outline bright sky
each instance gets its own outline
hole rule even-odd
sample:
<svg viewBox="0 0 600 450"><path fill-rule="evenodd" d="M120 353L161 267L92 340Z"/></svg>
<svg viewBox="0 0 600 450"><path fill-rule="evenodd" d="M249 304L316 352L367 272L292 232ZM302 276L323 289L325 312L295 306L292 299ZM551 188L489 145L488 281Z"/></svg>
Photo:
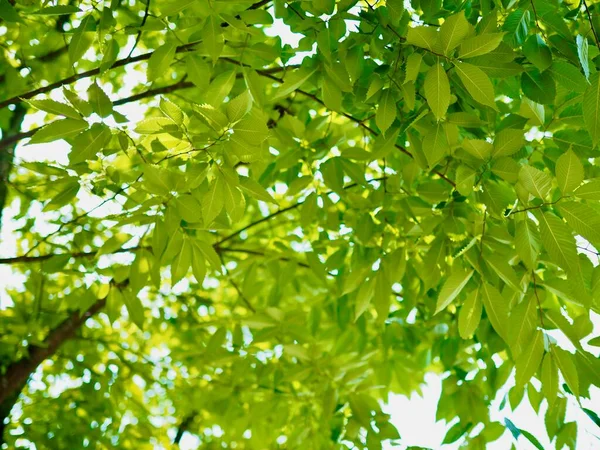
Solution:
<svg viewBox="0 0 600 450"><path fill-rule="evenodd" d="M392 422L398 429L405 445L448 450L458 448L462 440L453 445L442 446L441 443L449 426L443 422L435 422L436 407L441 391L441 377L430 373L426 378L422 396L414 395L409 398L399 395L392 395L384 409L392 416ZM544 432L545 428L543 419L546 408L545 400L542 406L540 416L536 415L525 398L516 410L511 412L508 406L500 412L497 407L508 389L505 389L495 401L491 413L493 419L503 423L504 418L508 418L518 427L529 431L540 441L544 448L553 448ZM584 414L571 396L567 411L567 420L574 420L578 422L579 428L577 449L590 450L600 448L600 429ZM62 140L54 143L29 146L19 145L16 150L17 161L55 161L67 164L68 145ZM22 221L10 221L19 209L14 206L5 210L5 218L0 235L0 256L13 256L19 253L15 246L14 230L20 226ZM25 277L18 277L11 273L10 266L0 265L0 309L5 308L12 303L5 291L5 287L22 287ZM279 36L283 43L296 47L301 36L291 32L290 28L277 18L274 24L266 32L272 36ZM133 86L144 81L141 72L129 68L119 97L128 96ZM118 107L119 112L124 114L133 122L138 121L142 118L147 107L135 103ZM488 445L488 449L497 450L509 449L514 440L507 430L499 440ZM101 200L81 190L78 196L82 207L87 211L99 204ZM23 126L25 130L43 124L44 112L37 112L26 117ZM194 449L198 447L198 439L186 432L181 443L181 449ZM593 388L594 406L592 401L583 401L582 406L597 410L600 403L600 389ZM119 205L109 204L96 211L95 215L117 212ZM525 450L536 448L521 436L515 447ZM313 51L298 53L289 64L299 64L305 56L314 53L314 46ZM76 91L85 92L91 80L82 80L76 84ZM39 220L35 227L47 233L55 230ZM593 320L596 335L600 332L600 316L594 315ZM570 344L558 335L553 335L561 345L568 349ZM356 27L355 23L348 21L348 28ZM404 446L388 446L384 448L407 448ZM59 92L54 92L53 97L61 99ZM122 53L127 54L130 48L124 48ZM514 383L514 377L510 378L509 386ZM39 215L41 208L38 208L34 213Z"/></svg>

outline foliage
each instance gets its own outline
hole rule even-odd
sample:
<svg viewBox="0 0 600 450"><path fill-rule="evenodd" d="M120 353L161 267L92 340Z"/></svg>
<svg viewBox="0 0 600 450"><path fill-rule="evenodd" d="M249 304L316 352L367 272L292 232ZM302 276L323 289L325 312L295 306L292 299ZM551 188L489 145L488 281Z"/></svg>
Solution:
<svg viewBox="0 0 600 450"><path fill-rule="evenodd" d="M15 215L4 219L16 224L16 254L0 261L25 278L24 287L7 292L13 301L0 313L0 417L8 416L4 437L9 448L32 441L39 448L146 448L178 442L184 430L199 436L203 448L380 448L383 441L403 442L381 407L390 392L408 394L419 389L428 371L445 376L436 418L455 422L445 442L464 441L469 448L482 448L507 430L540 446L535 436L511 422L493 423L487 411L495 397L514 408L526 394L538 414L545 398L547 432L558 448L575 446L577 423L564 423L567 399L588 397L592 386L600 386L600 362L587 342L593 331L590 312L600 313L600 269L594 247L600 245L600 169L596 163L600 133L600 91L597 5L573 0L432 0L342 1L150 0L144 2L0 0L2 73L0 112L2 163ZM26 161L12 156L15 143L29 137L29 144L55 145L60 139L69 144L68 161ZM275 20L301 37L296 49L268 32ZM41 117L40 128L18 131L24 112ZM571 352L558 347L556 335L571 343ZM513 371L517 384L504 394ZM597 411L585 411L597 423Z"/></svg>

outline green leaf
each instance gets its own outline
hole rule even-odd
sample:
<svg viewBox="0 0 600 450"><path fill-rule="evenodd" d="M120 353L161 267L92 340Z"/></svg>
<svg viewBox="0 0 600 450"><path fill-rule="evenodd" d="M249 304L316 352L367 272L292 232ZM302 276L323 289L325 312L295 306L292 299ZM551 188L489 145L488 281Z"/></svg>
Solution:
<svg viewBox="0 0 600 450"><path fill-rule="evenodd" d="M185 115L179 106L164 98L160 98L160 108L163 113L175 123L180 126L184 124Z"/></svg>
<svg viewBox="0 0 600 450"><path fill-rule="evenodd" d="M477 289L468 294L467 298L463 304L459 313L458 322L458 327L460 335L463 339L468 339L473 335L479 324L481 318L483 306L480 297L479 289Z"/></svg>
<svg viewBox="0 0 600 450"><path fill-rule="evenodd" d="M555 84L550 71L545 71L540 73L536 68L527 72L524 72L521 77L521 87L525 95L533 101L544 105L553 103L556 95L556 91Z"/></svg>
<svg viewBox="0 0 600 450"><path fill-rule="evenodd" d="M208 227L220 213L224 206L223 182L222 177L216 177L211 184L208 191L202 199L202 214L205 226Z"/></svg>
<svg viewBox="0 0 600 450"><path fill-rule="evenodd" d="M191 264L192 252L192 245L188 238L184 237L180 251L178 253L175 257L171 265L171 286L173 286L179 282L187 273L190 268Z"/></svg>
<svg viewBox="0 0 600 450"><path fill-rule="evenodd" d="M600 76L596 73L590 77L590 83L585 92L583 99L583 116L585 125L592 139L593 144L595 147L600 139Z"/></svg>
<svg viewBox="0 0 600 450"><path fill-rule="evenodd" d="M199 222L202 220L202 208L199 202L192 195L187 194L179 196L175 200L175 204L177 208L179 214L185 221L190 223ZM163 185L164 187L163 192L165 193L169 192L169 188L167 185ZM147 177L148 172L146 172Z"/></svg>
<svg viewBox="0 0 600 450"><path fill-rule="evenodd" d="M425 96L432 112L433 112L438 121L444 117L450 104L450 85L446 73L441 64L437 63L428 71L424 84Z"/></svg>
<svg viewBox="0 0 600 450"><path fill-rule="evenodd" d="M544 172L529 165L522 166L518 176L519 181L528 192L538 198L545 199L548 195L552 187L552 177Z"/></svg>
<svg viewBox="0 0 600 450"><path fill-rule="evenodd" d="M559 187L564 195L565 194L573 192L576 188L580 186L584 179L584 168L576 154L571 149L559 157L556 163L556 175Z"/></svg>
<svg viewBox="0 0 600 450"><path fill-rule="evenodd" d="M584 72L586 79L590 77L589 60L589 56L588 58L589 50L589 46L586 38L580 35L577 35L576 40L577 48L577 52L581 66Z"/></svg>
<svg viewBox="0 0 600 450"><path fill-rule="evenodd" d="M542 392L548 401L551 408L554 403L558 393L559 378L558 375L558 367L551 353L546 353L543 359L542 365L541 376L542 387L541 388Z"/></svg>
<svg viewBox="0 0 600 450"><path fill-rule="evenodd" d="M249 90L246 90L239 95L228 103L226 113L227 111L227 116L230 122L234 123L242 119L245 115L249 113L252 107L252 97Z"/></svg>
<svg viewBox="0 0 600 450"><path fill-rule="evenodd" d="M225 208L233 224L239 222L243 217L246 204L244 197L238 187L230 182L227 178L223 177L225 182L221 183L224 187L223 191Z"/></svg>
<svg viewBox="0 0 600 450"><path fill-rule="evenodd" d="M87 91L88 97L89 102L92 107L93 111L103 118L108 117L113 111L113 106L111 101L104 91L96 83L90 85Z"/></svg>
<svg viewBox="0 0 600 450"><path fill-rule="evenodd" d="M434 167L449 151L449 148L446 133L443 127L443 125L438 123L434 129L425 135L423 142L423 150L428 163L430 167Z"/></svg>
<svg viewBox="0 0 600 450"><path fill-rule="evenodd" d="M406 43L409 44L426 49L433 52L437 51L439 46L439 32L434 27L424 26L416 26L418 27L409 28L406 38Z"/></svg>
<svg viewBox="0 0 600 450"><path fill-rule="evenodd" d="M405 10L404 5L404 0L386 0L386 6L388 10L390 17L392 25L398 26L401 19L403 15Z"/></svg>
<svg viewBox="0 0 600 450"><path fill-rule="evenodd" d="M473 270L466 271L457 268L448 278L440 291L437 301L435 315L443 310L457 297L473 275Z"/></svg>
<svg viewBox="0 0 600 450"><path fill-rule="evenodd" d="M521 149L525 142L522 130L508 128L507 129L500 131L496 136L494 140L494 146L493 155L495 158L505 156L509 156L517 152Z"/></svg>
<svg viewBox="0 0 600 450"><path fill-rule="evenodd" d="M123 301L127 309L130 318L135 325L141 330L143 330L144 324L144 308L138 296L133 293L129 290L122 291L123 297Z"/></svg>
<svg viewBox="0 0 600 450"><path fill-rule="evenodd" d="M204 94L204 101L215 108L219 108L232 89L234 85L236 77L236 73L235 70L228 70L221 73L217 76L214 79L210 84L207 90Z"/></svg>
<svg viewBox="0 0 600 450"><path fill-rule="evenodd" d="M269 131L265 123L257 116L251 114L239 122L233 127L234 135L242 140L255 146L262 144L269 136Z"/></svg>
<svg viewBox="0 0 600 450"><path fill-rule="evenodd" d="M488 318L496 332L506 341L508 319L509 315L508 301L499 293L497 289L485 281L481 281L481 285L482 299Z"/></svg>
<svg viewBox="0 0 600 450"><path fill-rule="evenodd" d="M536 226L529 218L526 217L521 220L517 221L515 228L515 246L517 253L525 265L530 269L534 269L540 250L540 236Z"/></svg>
<svg viewBox="0 0 600 450"><path fill-rule="evenodd" d="M174 59L176 52L176 47L175 43L169 41L156 49L148 60L147 71L146 73L148 82L154 82L160 77L166 74Z"/></svg>
<svg viewBox="0 0 600 450"><path fill-rule="evenodd" d="M61 115L69 118L76 119L81 119L81 115L73 108L66 104L49 99L42 99L40 100L29 100L27 101L30 105L39 110L44 111L56 115Z"/></svg>
<svg viewBox="0 0 600 450"><path fill-rule="evenodd" d="M440 29L440 35L439 37L441 46L444 54L449 56L454 49L463 41L470 31L470 26L465 17L464 13L462 11L447 18L446 18Z"/></svg>
<svg viewBox="0 0 600 450"><path fill-rule="evenodd" d="M473 98L474 100L495 110L497 110L495 102L495 95L494 88L489 78L482 70L475 66L467 63L455 62L455 68L458 75L468 92Z"/></svg>
<svg viewBox="0 0 600 450"><path fill-rule="evenodd" d="M553 214L549 212L545 212L538 215L540 224L541 241L543 246L555 263L566 271L574 271L578 270L578 261L575 240L572 234L563 221Z"/></svg>
<svg viewBox="0 0 600 450"><path fill-rule="evenodd" d="M578 372L574 362L572 354L556 346L552 346L552 355L565 380L567 385L573 394L577 397L579 397L579 381Z"/></svg>
<svg viewBox="0 0 600 450"><path fill-rule="evenodd" d="M94 32L95 21L91 14L88 14L81 22L70 41L68 50L69 58L72 64L78 63L80 60L90 47L94 40L95 33Z"/></svg>
<svg viewBox="0 0 600 450"><path fill-rule="evenodd" d="M63 138L72 138L84 130L89 126L87 122L83 120L67 119L61 119L50 123L39 130L33 135L28 144L35 144L51 142Z"/></svg>
<svg viewBox="0 0 600 450"><path fill-rule="evenodd" d="M570 201L571 202L562 202L557 205L558 209L570 227L578 234L582 236L596 246L600 243L600 213L587 204Z"/></svg>
<svg viewBox="0 0 600 450"><path fill-rule="evenodd" d="M323 101L328 108L334 111L342 112L342 92L338 86L329 76L324 76L322 84L322 95Z"/></svg>
<svg viewBox="0 0 600 450"><path fill-rule="evenodd" d="M201 240L195 240L194 244L202 254L207 261L212 265L213 269L220 273L221 271L221 261L218 255L212 246Z"/></svg>
<svg viewBox="0 0 600 450"><path fill-rule="evenodd" d="M224 45L224 38L221 26L220 25L221 21L217 15L210 15L206 21L202 33L202 39L205 47L214 65L221 55Z"/></svg>
<svg viewBox="0 0 600 450"><path fill-rule="evenodd" d="M544 41L538 34L529 36L523 45L522 49L524 54L527 58L538 70L543 71L552 65L552 54L549 48Z"/></svg>
<svg viewBox="0 0 600 450"><path fill-rule="evenodd" d="M69 161L71 165L74 165L88 160L95 159L96 155L110 140L112 136L110 129L104 125L96 123L88 130L81 133L74 139L72 148L69 154Z"/></svg>
<svg viewBox="0 0 600 450"><path fill-rule="evenodd" d="M211 69L208 63L198 55L192 53L185 56L186 66L186 73L194 85L202 90L205 90L210 82L211 74Z"/></svg>
<svg viewBox="0 0 600 450"><path fill-rule="evenodd" d="M471 139L465 138L462 143L462 148L470 154L476 158L483 160L488 160L491 155L494 148L492 144L488 142L483 140Z"/></svg>
<svg viewBox="0 0 600 450"><path fill-rule="evenodd" d="M541 363L544 352L544 348L543 333L540 331L536 331L533 337L515 362L516 372L515 382L516 381L516 386L523 387L528 383L531 378L537 371Z"/></svg>
<svg viewBox="0 0 600 450"><path fill-rule="evenodd" d="M272 101L275 101L281 98L287 97L291 93L295 91L301 87L316 72L316 69L301 68L297 70L286 76L284 83L276 91Z"/></svg>
<svg viewBox="0 0 600 450"><path fill-rule="evenodd" d="M505 258L497 254L490 254L485 256L485 263L489 265L494 271L509 287L518 292L522 292L522 288L515 272L513 268L509 264Z"/></svg>
<svg viewBox="0 0 600 450"><path fill-rule="evenodd" d="M549 71L556 82L569 91L581 93L585 92L588 82L576 67L569 63L564 61L554 61L550 67Z"/></svg>
<svg viewBox="0 0 600 450"><path fill-rule="evenodd" d="M378 127L384 135L396 118L397 112L395 99L393 93L390 89L385 89L382 93L380 97L379 104L377 109L376 118L376 122Z"/></svg>
<svg viewBox="0 0 600 450"><path fill-rule="evenodd" d="M201 284L205 278L207 270L204 256L202 252L198 246L194 244L192 251L192 271L195 278L197 282Z"/></svg>
<svg viewBox="0 0 600 450"><path fill-rule="evenodd" d="M366 310L370 304L373 298L374 294L375 282L375 278L372 278L362 284L357 293L356 298L355 314L354 318L355 322Z"/></svg>
<svg viewBox="0 0 600 450"><path fill-rule="evenodd" d="M404 83L414 82L416 80L419 73L422 62L422 55L418 53L414 53L409 55L406 61L405 76ZM380 80L379 78L376 79Z"/></svg>
<svg viewBox="0 0 600 450"><path fill-rule="evenodd" d="M277 204L277 202L261 185L251 178L242 176L240 179L240 187L250 195L256 199L259 200L270 203Z"/></svg>
<svg viewBox="0 0 600 450"><path fill-rule="evenodd" d="M504 33L500 32L501 33L488 33L466 39L461 45L459 51L459 58L466 59L487 54L493 51L498 47L504 36Z"/></svg>
<svg viewBox="0 0 600 450"><path fill-rule="evenodd" d="M600 200L600 178L596 178L590 180L586 183L582 185L574 191L574 195L579 198L589 200Z"/></svg>

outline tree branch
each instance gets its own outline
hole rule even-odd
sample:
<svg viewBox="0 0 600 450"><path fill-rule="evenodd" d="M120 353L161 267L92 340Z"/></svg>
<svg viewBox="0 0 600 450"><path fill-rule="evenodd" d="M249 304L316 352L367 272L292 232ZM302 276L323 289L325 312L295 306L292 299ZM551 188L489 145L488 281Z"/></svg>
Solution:
<svg viewBox="0 0 600 450"><path fill-rule="evenodd" d="M596 31L589 8L586 2L586 0L583 0L583 4L585 8L589 23L593 33L597 47L600 49L600 40Z"/></svg>
<svg viewBox="0 0 600 450"><path fill-rule="evenodd" d="M15 362L8 366L4 375L0 376L0 405L3 405L16 392L20 392L27 382L29 377L46 358L54 354L65 341L71 338L87 319L93 316L105 306L106 299L99 299L82 314L75 312L62 322L48 334L42 346L37 346L32 344L28 346L28 357Z"/></svg>
<svg viewBox="0 0 600 450"><path fill-rule="evenodd" d="M43 94L65 85L71 84L79 80L94 76L100 74L100 67L77 74L71 76L55 82L48 85L20 95L18 95L0 102L0 109L4 108L12 104L17 104L41 94ZM154 52L153 51L133 57L128 57L117 61L107 70L110 70L131 64L132 63L148 60ZM176 53L181 53L191 51L195 45L202 41L195 41L181 45L176 48ZM255 9L269 2L263 0L251 5L248 9ZM220 25L224 28L230 26L226 22Z"/></svg>

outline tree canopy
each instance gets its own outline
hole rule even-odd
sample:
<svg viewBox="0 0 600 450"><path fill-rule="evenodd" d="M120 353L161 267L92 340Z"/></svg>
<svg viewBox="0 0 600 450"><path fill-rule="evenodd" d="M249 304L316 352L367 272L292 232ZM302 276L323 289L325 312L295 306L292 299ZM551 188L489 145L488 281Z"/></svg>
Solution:
<svg viewBox="0 0 600 450"><path fill-rule="evenodd" d="M600 164L596 164L600 134L600 4L590 0L314 0L310 1L184 0L0 0L0 211L5 229L10 221L15 254L3 254L0 263L18 283L7 288L0 309L0 434L6 448L172 448L186 431L198 437L201 448L373 449L403 440L382 408L390 393L417 393L430 371L444 377L436 418L453 424L444 440L479 449L509 432L543 448L525 424L492 421L488 410L495 399L513 409L525 398L545 419L547 435L557 448L575 448L578 424L564 419L568 400L577 404L600 386L599 340L592 318L600 312ZM68 158L31 160L27 152L68 146ZM282 41L277 29L298 36L297 47ZM578 405L600 427L599 412Z"/></svg>

